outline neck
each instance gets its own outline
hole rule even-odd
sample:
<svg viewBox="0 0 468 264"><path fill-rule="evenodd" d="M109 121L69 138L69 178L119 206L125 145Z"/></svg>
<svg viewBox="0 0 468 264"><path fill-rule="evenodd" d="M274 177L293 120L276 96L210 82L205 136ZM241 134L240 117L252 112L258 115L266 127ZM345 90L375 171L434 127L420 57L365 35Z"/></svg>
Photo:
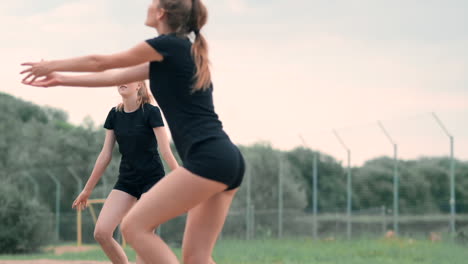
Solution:
<svg viewBox="0 0 468 264"><path fill-rule="evenodd" d="M138 99L137 95L133 95L129 97L122 97L124 109L125 112L133 112L137 110L140 106L137 101Z"/></svg>
<svg viewBox="0 0 468 264"><path fill-rule="evenodd" d="M156 27L156 29L159 35L174 33L168 28L168 26L162 23L160 24Z"/></svg>

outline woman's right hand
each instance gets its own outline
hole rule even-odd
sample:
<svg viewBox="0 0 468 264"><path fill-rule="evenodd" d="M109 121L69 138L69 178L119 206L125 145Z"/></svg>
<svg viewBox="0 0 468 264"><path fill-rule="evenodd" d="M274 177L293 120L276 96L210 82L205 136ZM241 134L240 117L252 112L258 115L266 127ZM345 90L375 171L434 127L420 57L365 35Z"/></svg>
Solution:
<svg viewBox="0 0 468 264"><path fill-rule="evenodd" d="M87 206L88 199L91 194L91 192L84 190L78 195L78 196L75 200L72 205L72 208L74 208L78 210L82 210L86 208Z"/></svg>
<svg viewBox="0 0 468 264"><path fill-rule="evenodd" d="M61 85L63 82L63 80L64 76L54 72L53 72L46 75L45 78L41 79L35 80L32 82L31 82L24 80L21 82L24 84L39 87L52 87Z"/></svg>

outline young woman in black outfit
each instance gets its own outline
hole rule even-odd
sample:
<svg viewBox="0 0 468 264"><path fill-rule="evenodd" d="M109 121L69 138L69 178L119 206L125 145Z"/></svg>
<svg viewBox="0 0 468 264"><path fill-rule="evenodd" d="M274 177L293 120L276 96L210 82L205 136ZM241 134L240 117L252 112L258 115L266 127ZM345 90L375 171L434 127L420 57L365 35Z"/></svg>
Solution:
<svg viewBox="0 0 468 264"><path fill-rule="evenodd" d="M151 105L151 96L144 82L135 82L118 86L118 91L122 98L122 103L111 109L105 121L106 135L102 150L96 161L94 168L88 181L83 190L73 203L72 207L82 209L86 207L87 201L112 158L112 151L117 140L119 149L122 155L117 182L107 198L100 213L95 227L94 236L112 263L127 263L128 259L120 245L113 238L114 231L127 213L144 194L164 176L165 172L158 150L172 171L177 168L178 164L173 155L160 111L158 107ZM137 256L137 264L142 264L141 258Z"/></svg>
<svg viewBox="0 0 468 264"><path fill-rule="evenodd" d="M211 256L217 238L221 230L232 201L242 181L245 169L242 155L223 130L222 125L214 110L212 94L213 88L209 67L207 42L200 31L207 21L207 9L200 0L153 0L148 9L146 25L156 29L160 36L141 43L127 51L110 55L93 55L63 60L24 63L28 68L21 73L28 75L22 81L32 85L46 87L61 85L68 86L99 87L109 86L149 79L151 89L167 120L175 144L184 165L169 173L141 198L125 217L122 224L122 232L127 240L146 263L162 263L167 264L178 263L177 258L167 245L158 237L153 235L153 230L161 224L186 212L188 216L183 241L183 260L185 264L202 263L200 264L215 263ZM61 71L78 72L102 72L78 76L69 76L56 73ZM190 34L195 37L193 43L189 38Z"/></svg>

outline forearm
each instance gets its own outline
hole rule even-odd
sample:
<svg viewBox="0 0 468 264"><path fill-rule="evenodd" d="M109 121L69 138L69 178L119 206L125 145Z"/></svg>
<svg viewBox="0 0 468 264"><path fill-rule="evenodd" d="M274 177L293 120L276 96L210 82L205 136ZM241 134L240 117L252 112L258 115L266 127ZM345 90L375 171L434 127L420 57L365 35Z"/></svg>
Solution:
<svg viewBox="0 0 468 264"><path fill-rule="evenodd" d="M100 73L80 75L70 75L62 76L59 82L61 86L86 87L107 87L114 86L137 81L141 81L141 77L140 79L139 76L125 75L121 74L121 70L111 70Z"/></svg>
<svg viewBox="0 0 468 264"><path fill-rule="evenodd" d="M119 83L118 74L114 71L107 71L101 73L81 75L74 75L76 76L70 75L62 76L59 82L60 86L86 87L106 87L118 85L123 83Z"/></svg>
<svg viewBox="0 0 468 264"><path fill-rule="evenodd" d="M48 62L51 71L74 72L98 72L103 71L108 69L105 62L105 55L89 55L85 56L67 59L61 60L53 60Z"/></svg>
<svg viewBox="0 0 468 264"><path fill-rule="evenodd" d="M104 173L111 160L111 155L107 154L101 152L97 160L96 161L94 168L89 179L88 180L84 189L89 192L92 192L97 184L99 180Z"/></svg>
<svg viewBox="0 0 468 264"><path fill-rule="evenodd" d="M121 69L109 70L104 72L91 74L77 75L59 75L58 85L66 86L83 87L106 87L119 85L138 81L142 81L147 79L149 75L149 63L145 63L133 67Z"/></svg>
<svg viewBox="0 0 468 264"><path fill-rule="evenodd" d="M161 152L162 155L166 163L167 163L171 170L174 170L179 166L177 161L174 156L171 150L169 149L162 149Z"/></svg>

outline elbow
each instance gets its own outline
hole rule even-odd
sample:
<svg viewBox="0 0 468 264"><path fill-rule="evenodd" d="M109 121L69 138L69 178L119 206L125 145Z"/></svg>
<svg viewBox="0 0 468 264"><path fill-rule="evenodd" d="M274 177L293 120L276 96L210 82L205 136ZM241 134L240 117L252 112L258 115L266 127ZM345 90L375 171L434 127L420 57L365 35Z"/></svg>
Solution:
<svg viewBox="0 0 468 264"><path fill-rule="evenodd" d="M100 55L91 55L89 58L91 64L94 72L101 72L106 70L109 69L109 63L107 63L104 56Z"/></svg>
<svg viewBox="0 0 468 264"><path fill-rule="evenodd" d="M164 158L168 158L171 157L172 153L171 149L168 147L164 147L166 148L163 148L160 150L162 155Z"/></svg>
<svg viewBox="0 0 468 264"><path fill-rule="evenodd" d="M161 151L161 154L165 161L168 162L170 161L172 157L171 152L165 151Z"/></svg>

